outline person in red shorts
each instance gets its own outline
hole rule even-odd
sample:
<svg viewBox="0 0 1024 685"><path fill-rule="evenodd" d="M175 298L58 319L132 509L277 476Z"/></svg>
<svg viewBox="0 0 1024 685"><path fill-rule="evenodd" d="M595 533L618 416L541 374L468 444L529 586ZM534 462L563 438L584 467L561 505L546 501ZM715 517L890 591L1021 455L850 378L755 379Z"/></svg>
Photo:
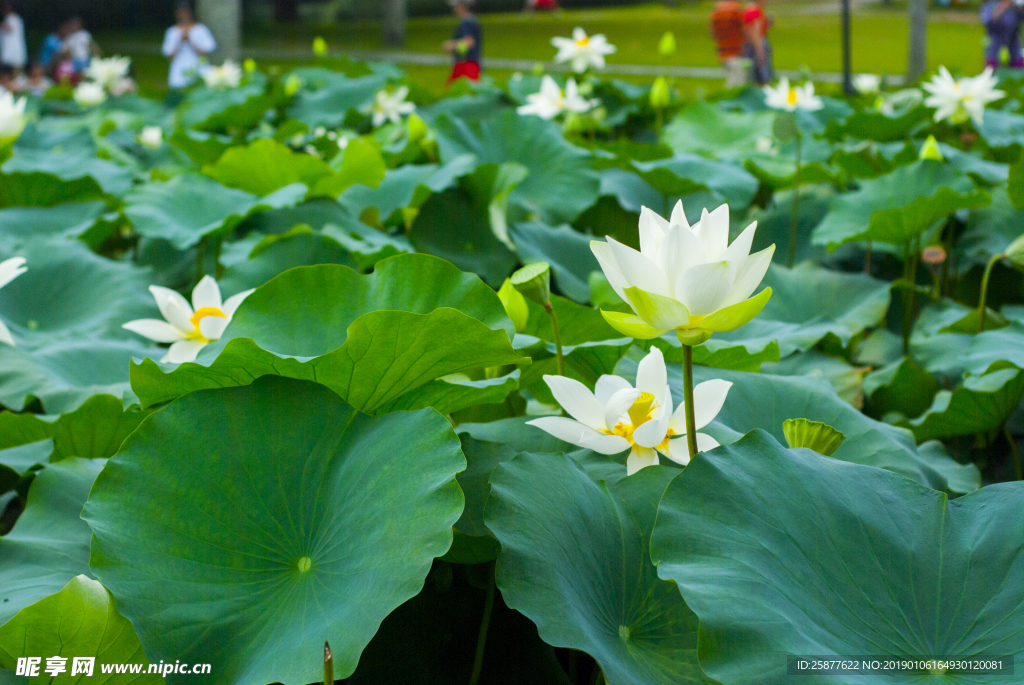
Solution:
<svg viewBox="0 0 1024 685"><path fill-rule="evenodd" d="M774 80L774 74L772 48L767 36L771 23L769 18L764 11L764 0L754 0L744 8L743 17L744 31L746 41L744 47L743 56L752 60L751 75L756 84L764 85Z"/></svg>
<svg viewBox="0 0 1024 685"><path fill-rule="evenodd" d="M470 8L471 0L449 0L455 14L459 17L460 21L452 35L452 39L445 42L442 46L444 50L452 53L454 58L454 65L448 81L449 85L459 78L464 77L478 82L481 69L480 65L482 42L482 31L479 21L472 13Z"/></svg>

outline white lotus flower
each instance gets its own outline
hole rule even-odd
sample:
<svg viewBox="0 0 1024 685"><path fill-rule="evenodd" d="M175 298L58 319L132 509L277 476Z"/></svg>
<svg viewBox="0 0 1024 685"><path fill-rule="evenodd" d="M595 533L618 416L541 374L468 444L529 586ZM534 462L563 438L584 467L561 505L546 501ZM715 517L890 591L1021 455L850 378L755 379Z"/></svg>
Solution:
<svg viewBox="0 0 1024 685"><path fill-rule="evenodd" d="M944 66L940 66L938 74L928 83L922 84L922 89L931 95L924 100L925 105L936 109L934 117L935 121L948 120L954 124L961 124L970 119L976 125L982 125L985 105L1006 96L1004 92L995 88L998 80L993 74L992 68L988 67L978 76L971 78L967 77L955 80Z"/></svg>
<svg viewBox="0 0 1024 685"><path fill-rule="evenodd" d="M100 104L106 100L107 94L105 90L101 84L89 81L83 81L73 90L73 98L78 105L85 108L92 107Z"/></svg>
<svg viewBox="0 0 1024 685"><path fill-rule="evenodd" d="M122 327L157 342L173 344L160 362L180 363L194 361L200 350L209 343L219 339L230 322L239 305L253 290L243 291L222 302L219 286L213 278L208 275L202 278L192 292L192 305L176 291L160 286L149 287L165 320L145 319L125 323Z"/></svg>
<svg viewBox="0 0 1024 685"><path fill-rule="evenodd" d="M113 56L106 58L93 57L85 71L86 77L107 89L111 89L128 75L131 63L131 57Z"/></svg>
<svg viewBox="0 0 1024 685"><path fill-rule="evenodd" d="M203 70L202 75L205 85L210 88L232 88L237 87L240 83L243 75L241 67L237 63L232 60L225 60L223 64L219 66L210 66Z"/></svg>
<svg viewBox="0 0 1024 685"><path fill-rule="evenodd" d="M858 93L866 95L879 92L881 85L881 77L875 74L857 74L853 79L852 85Z"/></svg>
<svg viewBox="0 0 1024 685"><path fill-rule="evenodd" d="M552 77L545 75L542 80L539 92L527 95L527 104L517 107L517 112L522 115L532 114L547 120L551 120L564 112L584 113L595 107L599 100L589 100L579 95L579 90L575 79L569 77L564 93Z"/></svg>
<svg viewBox="0 0 1024 685"><path fill-rule="evenodd" d="M569 62L575 72L582 73L591 67L602 70L605 66L605 56L616 52L616 47L608 43L604 34L588 36L582 28L578 27L573 30L572 38L555 37L551 39L551 44L559 50L553 60L558 63Z"/></svg>
<svg viewBox="0 0 1024 685"><path fill-rule="evenodd" d="M415 104L405 100L410 90L407 86L402 86L391 92L383 89L376 92L373 102L363 111L372 114L372 123L375 128L380 127L386 120L396 124L401 122L402 116L410 114L415 110Z"/></svg>
<svg viewBox="0 0 1024 685"><path fill-rule="evenodd" d="M115 96L120 96L128 93L137 91L138 87L137 83L129 77L124 77L119 79L111 85L109 87L110 93Z"/></svg>
<svg viewBox="0 0 1024 685"><path fill-rule="evenodd" d="M12 143L19 137L26 125L25 109L27 100L23 97L15 101L13 94L9 92L0 94L0 148Z"/></svg>
<svg viewBox="0 0 1024 685"><path fill-rule="evenodd" d="M594 394L578 381L562 376L544 375L544 379L558 402L574 418L544 417L529 421L528 425L535 426L564 441L608 455L630 450L626 463L628 475L659 462L659 453L681 464L689 463L689 454L686 442L685 405L680 405L673 413L673 400L668 386L666 366L661 351L656 347L638 364L636 388L623 378L612 375L603 375L597 380ZM717 379L698 384L694 390L696 429L702 428L711 422L721 409L732 383ZM707 434L697 433L698 451L706 451L720 444Z"/></svg>
<svg viewBox="0 0 1024 685"><path fill-rule="evenodd" d="M22 257L14 257L0 262L0 289L27 270L25 266L26 260ZM1 319L0 322L0 341L11 346L15 346L15 342L9 330Z"/></svg>
<svg viewBox="0 0 1024 685"><path fill-rule="evenodd" d="M161 127L149 125L143 128L139 136L139 141L142 146L148 149L154 150L160 148L163 142L163 133Z"/></svg>
<svg viewBox="0 0 1024 685"><path fill-rule="evenodd" d="M674 329L684 343L694 345L704 341L714 332L724 332L743 326L760 311L771 295L770 287L751 297L767 270L775 249L773 245L753 255L749 254L756 228L756 222L751 223L729 246L729 207L722 205L710 213L705 209L699 222L692 227L688 224L681 201L675 205L670 222L643 206L639 222L640 253L609 236L606 241L591 241L591 248L612 288L636 313L601 312L612 327L631 338L652 339Z"/></svg>
<svg viewBox="0 0 1024 685"><path fill-rule="evenodd" d="M808 82L801 86L791 86L787 77L782 77L777 86L763 86L767 106L776 109L792 112L797 110L814 111L823 109L823 103L820 97L815 95L813 83Z"/></svg>

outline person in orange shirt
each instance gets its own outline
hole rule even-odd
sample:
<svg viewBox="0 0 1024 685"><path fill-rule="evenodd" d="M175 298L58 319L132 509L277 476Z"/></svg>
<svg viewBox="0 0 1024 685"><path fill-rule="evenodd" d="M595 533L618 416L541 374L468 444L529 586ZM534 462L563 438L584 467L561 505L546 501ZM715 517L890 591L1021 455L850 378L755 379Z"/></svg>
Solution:
<svg viewBox="0 0 1024 685"><path fill-rule="evenodd" d="M772 21L764 12L764 0L754 0L743 10L743 20L745 40L743 55L752 61L751 70L751 75L754 81L760 85L764 85L774 80L774 74L772 48L767 36Z"/></svg>
<svg viewBox="0 0 1024 685"><path fill-rule="evenodd" d="M727 73L726 88L742 86L746 82L745 61L742 56L745 39L743 19L743 7L735 0L720 0L715 5L710 17L711 34L715 40L719 59Z"/></svg>

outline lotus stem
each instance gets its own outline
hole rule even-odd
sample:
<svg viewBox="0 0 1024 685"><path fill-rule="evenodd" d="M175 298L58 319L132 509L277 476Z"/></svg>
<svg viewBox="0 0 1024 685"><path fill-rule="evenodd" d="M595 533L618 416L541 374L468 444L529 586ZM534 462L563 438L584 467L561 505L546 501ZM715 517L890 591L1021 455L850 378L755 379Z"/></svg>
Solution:
<svg viewBox="0 0 1024 685"><path fill-rule="evenodd" d="M478 635L477 643L473 666L469 682L469 685L477 685L482 669L484 655L490 618L493 607L495 586L494 567L492 563L491 567L490 578L486 594L484 608Z"/></svg>
<svg viewBox="0 0 1024 685"><path fill-rule="evenodd" d="M214 260L215 278L219 281L223 275L224 268L220 261L222 252L223 238L222 236L218 236L215 240L214 245Z"/></svg>
<svg viewBox="0 0 1024 685"><path fill-rule="evenodd" d="M1003 429L1004 435L1009 444L1016 478L1019 481L1024 479L1024 472L1020 459L1018 448L1012 434L1007 426L1004 424Z"/></svg>
<svg viewBox="0 0 1024 685"><path fill-rule="evenodd" d="M867 241L864 263L864 272L870 276L871 271L872 251L872 245L871 241Z"/></svg>
<svg viewBox="0 0 1024 685"><path fill-rule="evenodd" d="M695 457L698 451L697 447L693 385L692 356L692 347L684 344L682 348L683 356L684 394L688 452L691 460Z"/></svg>
<svg viewBox="0 0 1024 685"><path fill-rule="evenodd" d="M795 139L795 169L793 185L793 194L791 204L791 216L789 240L787 260L787 266L792 268L794 264L798 237L799 219L800 181L800 174L802 146L802 137L798 134Z"/></svg>
<svg viewBox="0 0 1024 685"><path fill-rule="evenodd" d="M903 345L904 354L909 354L909 345L914 317L914 310L916 303L916 279L917 253L909 240L905 245L905 266L904 277L908 284L904 294L904 307L902 323Z"/></svg>
<svg viewBox="0 0 1024 685"><path fill-rule="evenodd" d="M196 283L203 279L204 273L203 255L206 245L206 237L200 238L200 240L196 248L197 252L196 259Z"/></svg>
<svg viewBox="0 0 1024 685"><path fill-rule="evenodd" d="M991 257L987 264L982 277L978 308L978 325L977 332L981 334L984 330L985 312L988 286L992 270L995 264L1003 258L1003 253L999 253Z"/></svg>
<svg viewBox="0 0 1024 685"><path fill-rule="evenodd" d="M332 652L327 641L325 641L324 648L324 685L333 685L334 681L333 668L333 657Z"/></svg>
<svg viewBox="0 0 1024 685"><path fill-rule="evenodd" d="M563 350L557 316L550 301L543 305L551 321L554 340L556 346L557 364L558 375L565 376L565 370Z"/></svg>

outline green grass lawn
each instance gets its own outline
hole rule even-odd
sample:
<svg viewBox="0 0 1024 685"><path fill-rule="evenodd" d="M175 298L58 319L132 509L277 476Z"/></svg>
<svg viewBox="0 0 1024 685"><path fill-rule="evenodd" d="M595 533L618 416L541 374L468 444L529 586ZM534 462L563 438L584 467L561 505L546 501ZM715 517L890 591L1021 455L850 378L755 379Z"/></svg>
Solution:
<svg viewBox="0 0 1024 685"><path fill-rule="evenodd" d="M485 14L480 17L484 32L484 56L550 61L554 53L549 41L552 36L568 35L574 26L581 26L591 33L604 33L619 51L608 59L609 63L664 64L687 66L716 66L714 42L708 32L708 17L713 3L706 0L676 8L659 5L561 11L554 14ZM794 69L806 66L814 71L841 71L840 20L836 14L807 13L808 4L768 5L776 20L771 35L777 68ZM852 55L854 72L900 74L906 69L907 25L905 8L886 9L879 5L856 11L852 25ZM327 26L297 25L253 28L246 31L245 45L307 49L314 35L324 35L333 50L382 50L378 21L346 21ZM929 28L929 67L947 66L951 71L975 74L981 68L982 27L965 12L933 11ZM455 24L455 17L428 17L409 20L407 51L437 53ZM158 56L137 56L136 66L145 87L158 88L166 71L166 63ZM442 89L448 70L440 67L405 67L414 77L432 89ZM678 52L667 60L656 53L657 41L666 29L676 33ZM98 36L102 42L158 40L157 34L107 34ZM684 88L715 87L715 82L698 82ZM499 80L508 74L496 70L491 73Z"/></svg>

